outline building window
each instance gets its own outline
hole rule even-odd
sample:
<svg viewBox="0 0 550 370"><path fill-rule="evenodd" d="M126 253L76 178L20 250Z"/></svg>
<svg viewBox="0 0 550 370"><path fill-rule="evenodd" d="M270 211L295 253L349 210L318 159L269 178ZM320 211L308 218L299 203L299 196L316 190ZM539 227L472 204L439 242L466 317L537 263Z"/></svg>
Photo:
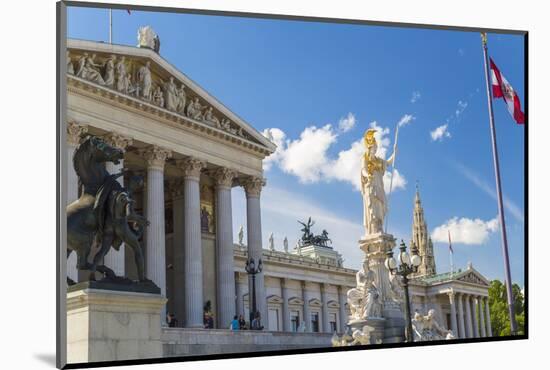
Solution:
<svg viewBox="0 0 550 370"><path fill-rule="evenodd" d="M299 316L299 312L297 311L292 311L291 314L291 329L293 332L297 332L300 324Z"/></svg>
<svg viewBox="0 0 550 370"><path fill-rule="evenodd" d="M278 322L279 322L278 311L277 309L271 309L271 307L268 311L268 327L269 331L278 331L279 327Z"/></svg>
<svg viewBox="0 0 550 370"><path fill-rule="evenodd" d="M337 332L336 315L335 313L331 313L329 319L330 319L329 324L330 322L330 327L331 333Z"/></svg>
<svg viewBox="0 0 550 370"><path fill-rule="evenodd" d="M312 332L319 332L319 313L315 312L311 314L311 328Z"/></svg>

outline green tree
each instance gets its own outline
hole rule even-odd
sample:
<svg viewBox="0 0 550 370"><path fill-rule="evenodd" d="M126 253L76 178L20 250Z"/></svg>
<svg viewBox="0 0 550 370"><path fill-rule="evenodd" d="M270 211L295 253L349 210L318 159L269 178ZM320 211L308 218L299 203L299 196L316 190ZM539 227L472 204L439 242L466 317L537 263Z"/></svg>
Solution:
<svg viewBox="0 0 550 370"><path fill-rule="evenodd" d="M507 297L505 284L498 280L494 280L490 282L489 293L489 304L493 336L506 336L511 334L509 317L508 312ZM520 287L516 284L512 284L512 290L516 321L518 325L518 334L524 334L524 298Z"/></svg>

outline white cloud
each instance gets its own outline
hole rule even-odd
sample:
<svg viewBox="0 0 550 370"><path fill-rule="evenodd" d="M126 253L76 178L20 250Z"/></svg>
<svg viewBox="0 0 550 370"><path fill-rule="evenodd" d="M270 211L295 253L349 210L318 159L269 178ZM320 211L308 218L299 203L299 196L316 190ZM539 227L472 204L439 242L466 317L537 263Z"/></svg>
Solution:
<svg viewBox="0 0 550 370"><path fill-rule="evenodd" d="M438 127L434 130L430 132L430 134L432 141L441 141L445 138L450 138L451 136L450 132L448 130L448 124L445 124Z"/></svg>
<svg viewBox="0 0 550 370"><path fill-rule="evenodd" d="M299 139L287 142L287 146L281 158L280 165L283 171L297 176L301 182L306 183L316 182L320 180L323 169L328 161L327 154L327 150L336 140L337 135L333 130L330 123L320 128L314 126L308 127L302 132Z"/></svg>
<svg viewBox="0 0 550 370"><path fill-rule="evenodd" d="M410 102L414 104L415 103L421 98L421 93L418 91L413 91L412 94L410 101Z"/></svg>
<svg viewBox="0 0 550 370"><path fill-rule="evenodd" d="M433 241L436 242L448 243L448 232L450 232L452 243L458 243L470 245L480 245L486 243L490 235L498 230L498 220L496 217L488 221L484 221L478 218L474 219L454 217L434 229L431 236Z"/></svg>
<svg viewBox="0 0 550 370"><path fill-rule="evenodd" d="M455 116L458 118L464 111L468 106L468 102L466 101L459 100L457 104L457 108L455 111Z"/></svg>
<svg viewBox="0 0 550 370"><path fill-rule="evenodd" d="M393 169L393 180L391 179L391 175L390 171L386 171L383 178L384 188L386 193L390 193L390 182L392 187L391 191L393 192L400 189L405 189L406 183L407 185L407 180L399 173L397 169Z"/></svg>
<svg viewBox="0 0 550 370"><path fill-rule="evenodd" d="M458 51L459 56L462 56L460 57L464 56L465 53L463 49L461 48L459 48Z"/></svg>
<svg viewBox="0 0 550 370"><path fill-rule="evenodd" d="M495 200L497 199L496 192L489 184L470 169L463 165L459 163L454 163L459 172L463 174L465 178L471 182L477 187L487 194ZM522 223L524 222L524 214L523 210L506 196L504 194L503 199L504 206L509 213L517 220Z"/></svg>
<svg viewBox="0 0 550 370"><path fill-rule="evenodd" d="M400 120L398 123L398 126L401 127L402 127L408 124L416 118L414 116L409 114L405 114Z"/></svg>
<svg viewBox="0 0 550 370"><path fill-rule="evenodd" d="M356 122L356 118L353 113L349 112L347 116L340 119L339 122L338 126L341 131L345 133L346 132L350 130L355 126Z"/></svg>
<svg viewBox="0 0 550 370"><path fill-rule="evenodd" d="M339 123L339 132L329 124L319 128L312 126L308 127L301 133L299 138L294 140L286 139L286 135L282 130L275 128L264 130L264 135L271 136L278 149L264 161L264 170L269 170L273 164L277 164L283 172L294 175L303 183L316 183L322 181L329 182L333 180L347 182L353 185L356 190L360 191L360 174L364 147L362 138L352 143L349 148L338 152L335 158L331 158L328 153L330 149L336 142L339 135L347 130L342 129L351 125ZM377 130L375 136L378 143L377 155L385 160L390 145L389 128L380 126L374 120L369 126ZM407 182L404 175L395 170L393 182L392 191L404 189ZM411 115L404 115L398 124L405 125L415 118ZM390 171L384 175L384 183L386 191L389 191L390 177ZM355 121L355 117L350 113L345 119Z"/></svg>
<svg viewBox="0 0 550 370"><path fill-rule="evenodd" d="M336 160L331 161L330 165L326 166L324 170L325 175L336 180L348 182L354 186L356 190L360 191L361 187L361 183L360 176L362 157L364 153L364 149L363 140L361 139L351 144L350 148L348 150L340 151Z"/></svg>
<svg viewBox="0 0 550 370"><path fill-rule="evenodd" d="M264 159L263 164L266 171L270 169L273 163L275 163L279 161L281 157L284 152L286 145L285 140L287 135L283 131L277 128L273 128L269 129L265 129L262 133L265 137L271 140L277 147L276 151L266 158Z"/></svg>

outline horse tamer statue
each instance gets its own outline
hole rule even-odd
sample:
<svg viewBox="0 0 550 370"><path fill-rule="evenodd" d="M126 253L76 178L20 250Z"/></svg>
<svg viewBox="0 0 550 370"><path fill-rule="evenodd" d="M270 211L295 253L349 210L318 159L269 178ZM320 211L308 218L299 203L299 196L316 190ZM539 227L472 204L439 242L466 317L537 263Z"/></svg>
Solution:
<svg viewBox="0 0 550 370"><path fill-rule="evenodd" d="M117 277L111 269L103 264L104 257L112 246L117 251L123 242L133 249L139 282L150 281L145 278L143 254L138 239L138 233L129 223L135 224L142 228L149 224L145 218L135 213L130 193L115 180L124 173L110 174L105 167L105 162L112 162L118 164L123 157L123 151L109 145L99 137L87 136L76 149L73 158L73 165L78 178L82 191L79 199L67 206L67 258L73 250L77 253L77 269L89 271L89 280L95 280L95 271L103 273L106 279L115 280L129 280ZM90 254L95 244L100 248L93 258L93 262L89 262Z"/></svg>

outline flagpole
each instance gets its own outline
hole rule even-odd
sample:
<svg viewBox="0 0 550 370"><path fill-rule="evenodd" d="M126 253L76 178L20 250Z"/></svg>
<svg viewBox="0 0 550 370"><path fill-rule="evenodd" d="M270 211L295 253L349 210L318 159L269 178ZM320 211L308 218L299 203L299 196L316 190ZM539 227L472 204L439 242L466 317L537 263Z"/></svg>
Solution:
<svg viewBox="0 0 550 370"><path fill-rule="evenodd" d="M387 202L388 206L388 212L386 216L385 225L385 233L387 234L388 227L389 209L389 202L391 195L392 190L394 173L396 158L396 152L398 135L399 127L399 122L396 126L396 128L394 142L392 165L392 170L390 178L390 184Z"/></svg>
<svg viewBox="0 0 550 370"><path fill-rule="evenodd" d="M112 10L110 7L109 12L109 43L112 44Z"/></svg>
<svg viewBox="0 0 550 370"><path fill-rule="evenodd" d="M490 88L488 55L487 40L487 34L483 32L481 34L484 54L485 74L489 113L493 155L495 175L498 207L502 244L502 251L504 259L505 278L507 293L507 299L510 322L511 332L512 335L517 334L517 324L515 318L512 290L512 284L509 259L508 247L504 214L502 195L498 153L496 139L496 132L495 127L491 92Z"/></svg>
<svg viewBox="0 0 550 370"><path fill-rule="evenodd" d="M450 232L448 229L449 250L450 256L451 276L451 279L454 275L454 269L453 256L454 252L452 246Z"/></svg>

